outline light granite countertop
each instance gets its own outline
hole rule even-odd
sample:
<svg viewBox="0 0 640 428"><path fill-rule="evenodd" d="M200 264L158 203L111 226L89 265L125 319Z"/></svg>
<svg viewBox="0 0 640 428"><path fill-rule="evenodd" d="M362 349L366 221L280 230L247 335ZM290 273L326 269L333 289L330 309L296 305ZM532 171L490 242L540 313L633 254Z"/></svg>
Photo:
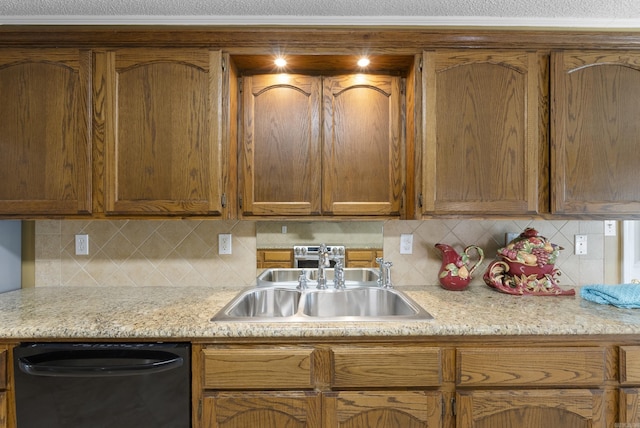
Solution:
<svg viewBox="0 0 640 428"><path fill-rule="evenodd" d="M211 322L210 318L239 292L241 288L220 289L204 287L37 287L0 294L0 339L173 339L182 340L187 339L267 337L283 338L328 337L434 336L539 335L617 335L640 334L640 310L622 309L586 301L577 296L513 296L500 293L482 284L471 286L463 292L447 291L436 285L398 287L433 315L434 319L429 321L292 323L288 322Z"/></svg>

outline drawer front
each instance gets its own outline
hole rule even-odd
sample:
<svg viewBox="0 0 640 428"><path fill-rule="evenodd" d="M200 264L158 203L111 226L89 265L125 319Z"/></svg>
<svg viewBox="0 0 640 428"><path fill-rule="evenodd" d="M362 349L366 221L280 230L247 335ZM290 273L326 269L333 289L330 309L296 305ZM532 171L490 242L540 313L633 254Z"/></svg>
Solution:
<svg viewBox="0 0 640 428"><path fill-rule="evenodd" d="M313 383L311 370L313 349L298 347L258 348L207 348L203 350L204 376L204 387L210 389L277 389L294 388L309 389L313 387Z"/></svg>
<svg viewBox="0 0 640 428"><path fill-rule="evenodd" d="M601 385L605 378L606 355L605 348L595 347L564 347L560 348L480 348L458 349L456 355L456 385L461 386L596 386Z"/></svg>
<svg viewBox="0 0 640 428"><path fill-rule="evenodd" d="M336 346L332 348L333 372L332 387L388 387L437 386L442 383L442 357L440 348L428 347L397 346L359 347L351 346Z"/></svg>
<svg viewBox="0 0 640 428"><path fill-rule="evenodd" d="M0 347L0 390L7 389L7 356L8 352L6 348Z"/></svg>
<svg viewBox="0 0 640 428"><path fill-rule="evenodd" d="M640 346L621 346L619 351L620 361L620 383L624 385L640 385Z"/></svg>

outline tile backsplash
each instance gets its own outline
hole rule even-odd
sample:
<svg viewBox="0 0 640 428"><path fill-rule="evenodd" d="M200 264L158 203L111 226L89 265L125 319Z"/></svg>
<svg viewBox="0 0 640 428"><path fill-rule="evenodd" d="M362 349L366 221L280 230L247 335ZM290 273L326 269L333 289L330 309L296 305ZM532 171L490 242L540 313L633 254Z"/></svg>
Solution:
<svg viewBox="0 0 640 428"><path fill-rule="evenodd" d="M37 220L35 228L35 286L141 286L160 285L183 286L240 287L254 284L256 275L256 221L184 220ZM486 260L474 275L474 283L482 283L482 273L495 256L497 249L504 245L505 232L521 232L525 227L532 226L554 243L564 247L556 264L561 271L560 284L570 286L604 282L606 258L603 221L516 220L455 220L385 221L383 228L383 246L385 259L393 262L392 279L395 285L436 285L441 258L434 245L439 242L447 243L460 251L467 245L476 244L484 249ZM233 255L218 255L218 233L232 233ZM588 255L580 256L573 255L573 238L574 234L586 234L588 238ZM75 256L75 234L89 234L89 256ZM401 233L413 233L413 253L409 255L399 253ZM347 230L345 244L349 239Z"/></svg>
<svg viewBox="0 0 640 428"><path fill-rule="evenodd" d="M193 286L244 286L254 283L256 275L256 243L255 222L196 220L91 220L87 221L65 220L36 221L35 270L35 286L77 285L94 286L148 286L152 285ZM89 256L76 256L74 234L89 234ZM232 255L218 255L218 233L232 233Z"/></svg>

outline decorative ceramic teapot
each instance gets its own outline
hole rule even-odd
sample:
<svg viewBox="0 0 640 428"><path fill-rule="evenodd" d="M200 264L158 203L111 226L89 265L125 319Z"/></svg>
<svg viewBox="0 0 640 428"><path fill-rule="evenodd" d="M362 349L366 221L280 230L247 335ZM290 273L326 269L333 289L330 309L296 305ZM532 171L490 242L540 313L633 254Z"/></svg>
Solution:
<svg viewBox="0 0 640 428"><path fill-rule="evenodd" d="M468 285L472 279L471 275L484 259L484 255L483 251L480 247L473 245L466 247L461 255L456 252L450 245L439 243L434 246L442 252L442 263L439 275L439 280L442 287L449 290L456 291L464 290ZM474 264L469 265L470 257L469 252L475 249L477 258Z"/></svg>
<svg viewBox="0 0 640 428"><path fill-rule="evenodd" d="M492 262L483 276L485 283L489 286L508 294L523 295L575 295L575 290L562 290L557 283L557 277L560 273L555 267L555 262L562 247L551 243L544 236L540 236L534 228L526 228L519 236L497 251L500 260Z"/></svg>

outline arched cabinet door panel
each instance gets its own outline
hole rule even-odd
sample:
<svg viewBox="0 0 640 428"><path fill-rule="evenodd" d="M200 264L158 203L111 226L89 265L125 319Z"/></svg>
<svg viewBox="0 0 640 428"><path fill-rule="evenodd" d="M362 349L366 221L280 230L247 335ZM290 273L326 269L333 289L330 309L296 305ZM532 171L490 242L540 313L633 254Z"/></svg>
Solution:
<svg viewBox="0 0 640 428"><path fill-rule="evenodd" d="M548 211L548 146L547 137L548 111L547 102L548 62L544 56L535 52L517 51L429 51L424 53L423 85L425 105L424 140L422 159L422 215L443 214L531 214Z"/></svg>
<svg viewBox="0 0 640 428"><path fill-rule="evenodd" d="M223 72L221 52L202 49L123 49L112 51L98 51L95 55L96 71L94 79L94 89L96 101L95 121L100 132L96 137L98 148L104 158L104 212L108 214L159 215L220 215L222 210L221 117L221 108Z"/></svg>
<svg viewBox="0 0 640 428"><path fill-rule="evenodd" d="M313 391L273 391L263 392L257 391L255 392L212 392L205 395L203 404L202 427L213 428L246 428L250 427L271 428L321 428L321 404L320 393Z"/></svg>
<svg viewBox="0 0 640 428"><path fill-rule="evenodd" d="M609 426L606 422L606 408L603 390L569 389L548 389L544 390L512 390L500 391L488 390L457 392L456 397L456 428L510 428L514 427L525 428L553 427L572 428L588 428Z"/></svg>
<svg viewBox="0 0 640 428"><path fill-rule="evenodd" d="M443 403L442 393L437 391L343 391L337 392L325 393L323 399L323 407L325 426L329 427L352 428L434 428L441 427L443 422Z"/></svg>
<svg viewBox="0 0 640 428"><path fill-rule="evenodd" d="M85 214L91 212L91 99L90 95L91 63L91 54L89 50L67 49L0 49L0 166L0 215L62 215Z"/></svg>
<svg viewBox="0 0 640 428"><path fill-rule="evenodd" d="M242 214L249 216L399 216L404 188L401 78L396 76L373 75L313 76L292 74L246 76L242 78L243 117L240 156L240 186L242 197Z"/></svg>
<svg viewBox="0 0 640 428"><path fill-rule="evenodd" d="M243 136L240 153L240 162L242 173L242 210L245 215L320 215L321 174L322 164L320 146L320 117L321 77L292 75L260 75L243 77Z"/></svg>
<svg viewBox="0 0 640 428"><path fill-rule="evenodd" d="M640 211L640 149L640 55L636 52L596 51L561 51L552 53L552 173L552 209L553 213L621 215L637 216Z"/></svg>
<svg viewBox="0 0 640 428"><path fill-rule="evenodd" d="M403 179L401 171L403 158L401 128L401 78L381 75L346 75L326 77L323 82L323 212L335 215L399 215L402 201Z"/></svg>

